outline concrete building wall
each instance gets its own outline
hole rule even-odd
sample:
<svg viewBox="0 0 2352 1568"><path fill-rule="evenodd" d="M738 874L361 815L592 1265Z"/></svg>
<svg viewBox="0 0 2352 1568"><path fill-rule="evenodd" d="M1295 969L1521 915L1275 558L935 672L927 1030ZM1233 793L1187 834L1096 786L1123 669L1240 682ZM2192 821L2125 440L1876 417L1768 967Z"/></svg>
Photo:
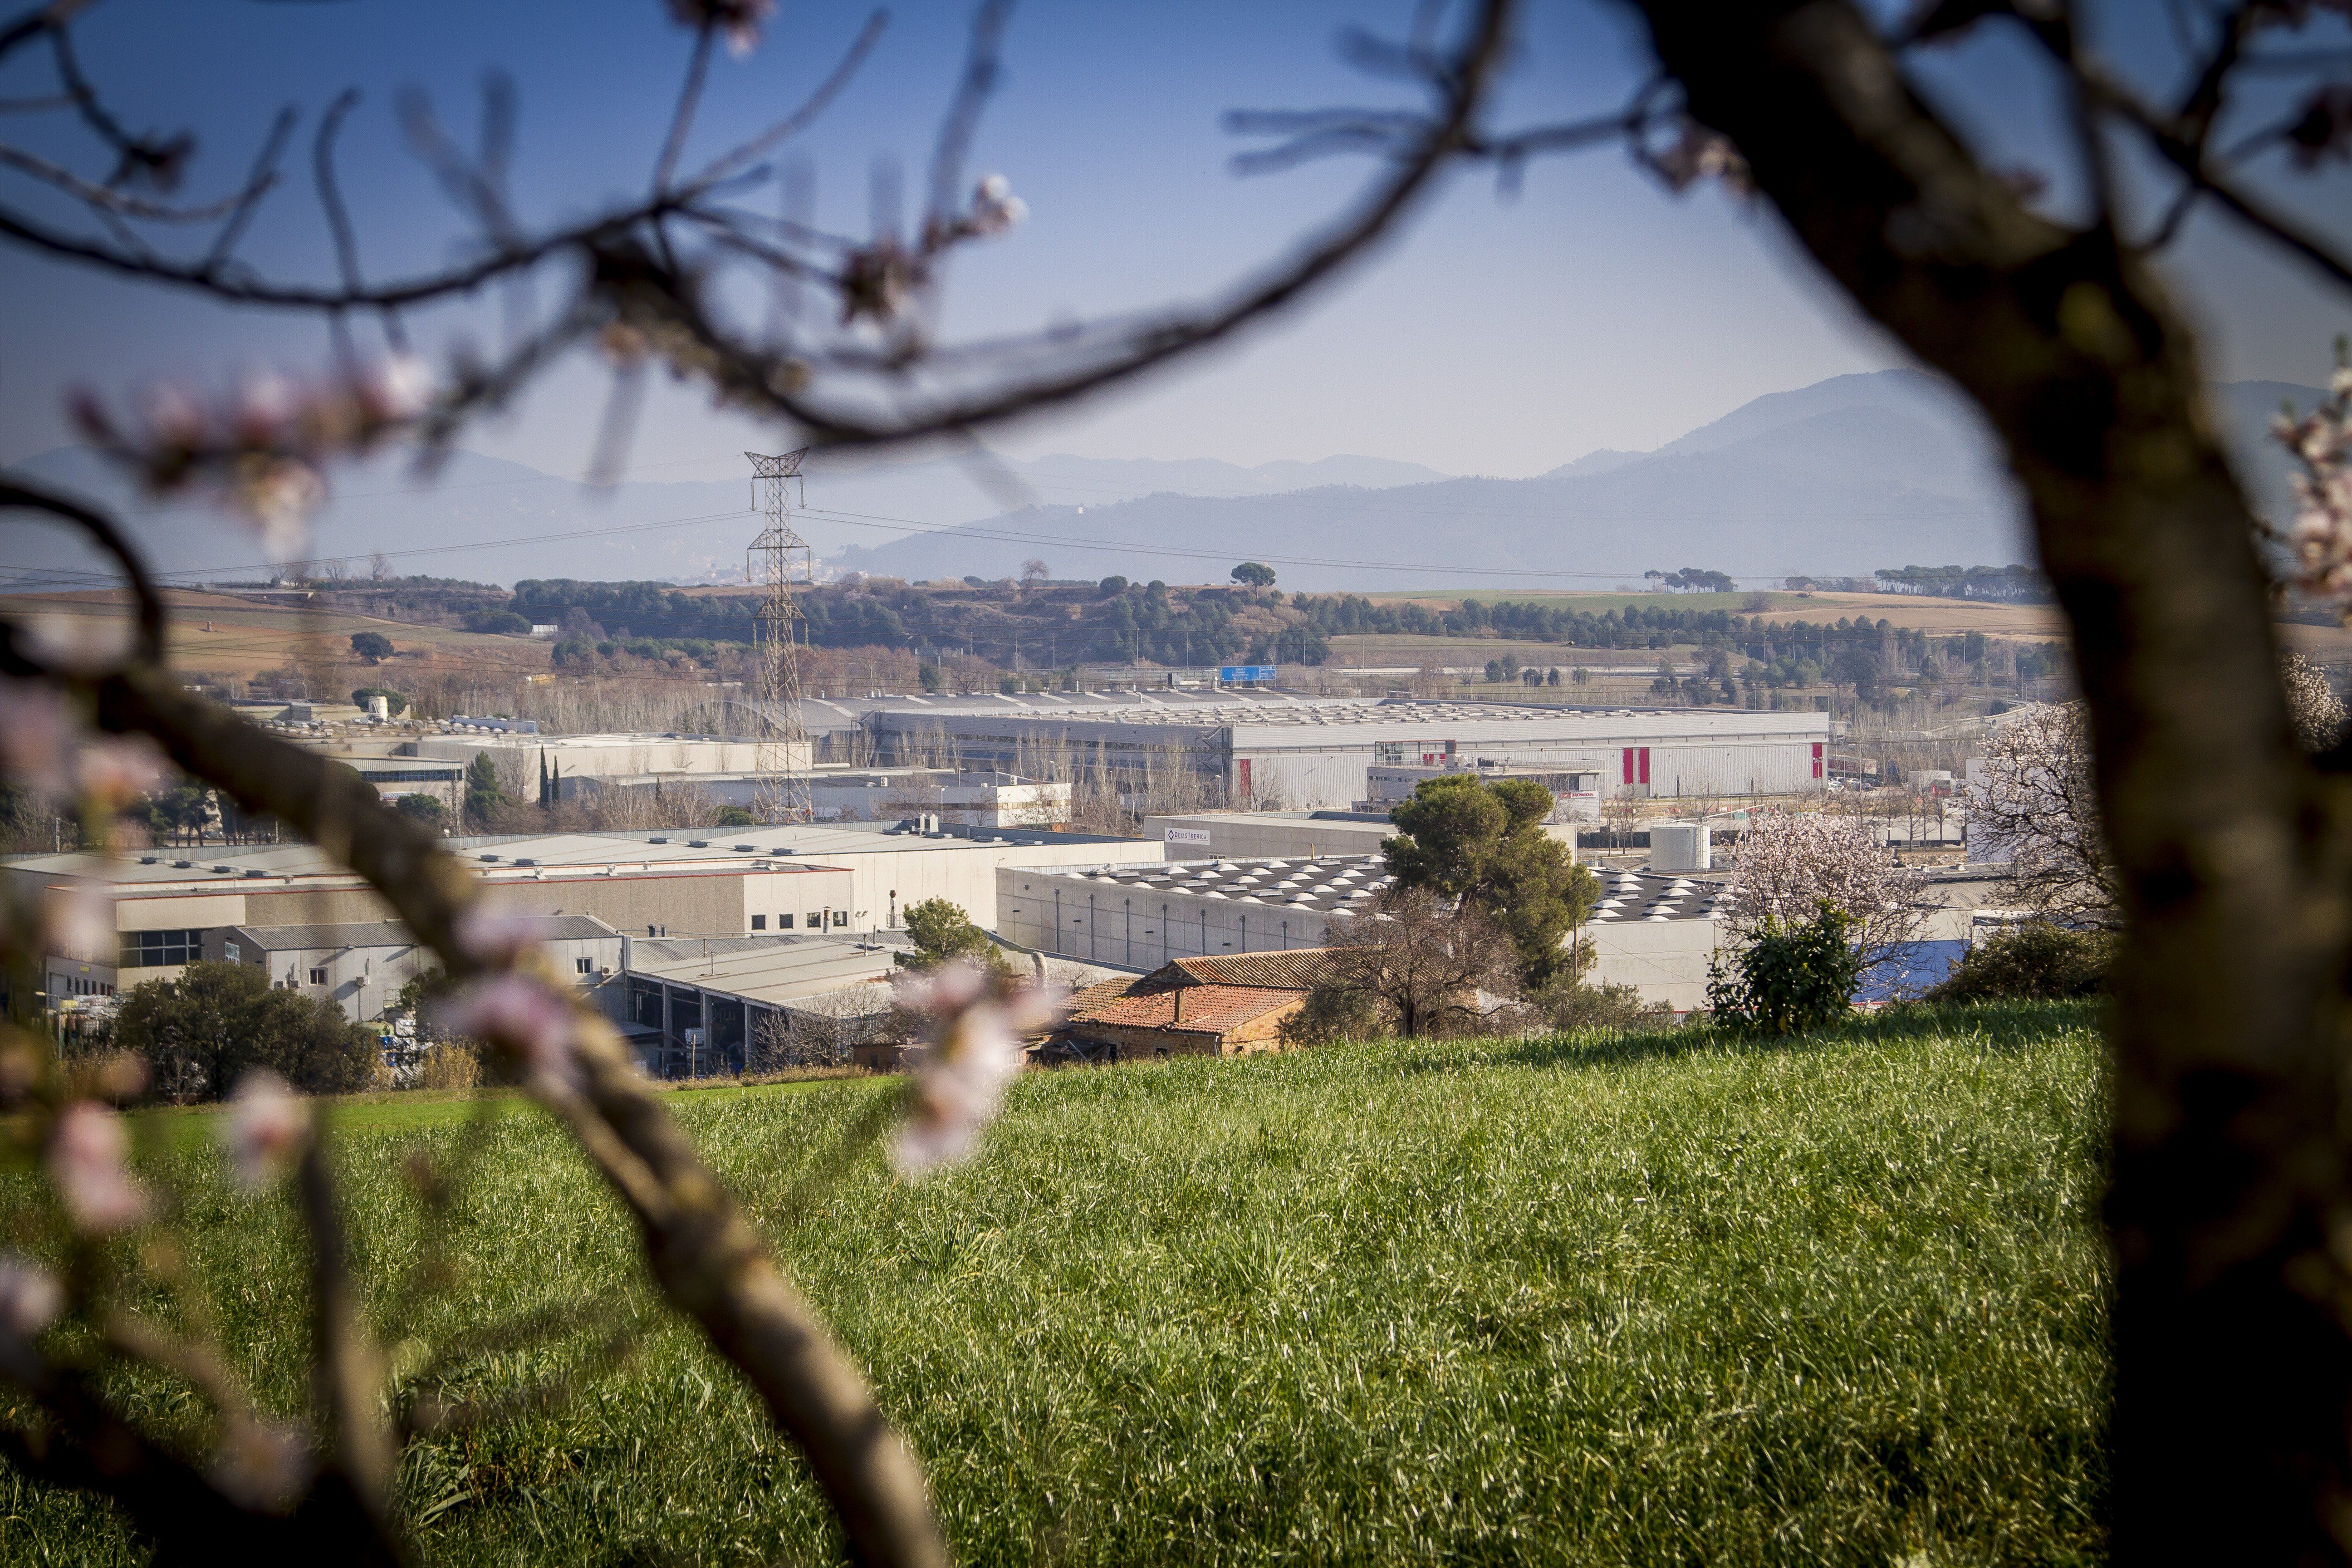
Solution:
<svg viewBox="0 0 2352 1568"><path fill-rule="evenodd" d="M1137 706L1090 713L1082 707L877 710L867 719L879 744L905 763L955 758L961 766L1015 767L1045 752L1124 774L1180 764L1218 783L1235 804L1284 808L1341 808L1368 796L1368 769L1378 763L1435 763L1484 754L1528 764L1596 773L1603 797L1620 793L1668 797L1705 794L1792 794L1817 787L1816 747L1825 752L1832 728L1826 715L1696 709L1626 712L1560 711L1434 703L1368 704L1306 701L1267 705L1262 711L1190 714L1172 704L1162 713ZM1634 752L1633 778L1625 779L1627 749Z"/></svg>
<svg viewBox="0 0 2352 1568"><path fill-rule="evenodd" d="M999 934L1020 945L1055 955L1129 969L1152 970L1176 958L1325 946L1331 918L1323 914L1273 905L1065 877L1039 876L1024 868L1007 868L998 872Z"/></svg>
<svg viewBox="0 0 2352 1568"><path fill-rule="evenodd" d="M1162 842L1167 859L1288 858L1380 854L1383 839L1396 834L1392 823L1315 819L1306 814L1242 813L1191 813L1146 817L1141 827L1146 837Z"/></svg>
<svg viewBox="0 0 2352 1568"><path fill-rule="evenodd" d="M1717 921L1712 919L1686 919L1601 922L1589 925L1581 934L1594 952L1594 963L1585 977L1590 984L1619 984L1635 986L1646 1004L1664 1003L1680 1012L1705 1007L1710 964L1721 941Z"/></svg>

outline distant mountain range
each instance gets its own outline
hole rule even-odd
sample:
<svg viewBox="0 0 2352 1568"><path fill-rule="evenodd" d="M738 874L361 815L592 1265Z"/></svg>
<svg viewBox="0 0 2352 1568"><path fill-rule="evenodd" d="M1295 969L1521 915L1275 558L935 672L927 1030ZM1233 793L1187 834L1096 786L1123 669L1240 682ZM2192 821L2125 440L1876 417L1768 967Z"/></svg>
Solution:
<svg viewBox="0 0 2352 1568"><path fill-rule="evenodd" d="M1330 488L1235 500L1160 494L1108 506L1030 508L982 522L844 552L842 568L912 578L1009 575L1027 556L1045 560L1055 575L1218 580L1223 563L1258 558L1275 566L1283 585L1320 590L1499 586L1590 588L1640 582L1643 572L1696 566L1748 578L1852 575L1903 564L1999 564L2032 560L2018 494L1979 415L1940 379L1913 370L1846 375L1755 401L1648 454L1600 450L1531 479L1455 479L1375 489ZM2285 458L2263 439L2264 422L2284 396L2308 408L2320 392L2279 383L2242 383L2216 388L2215 406L2260 502L2274 510L2284 501Z"/></svg>
<svg viewBox="0 0 2352 1568"><path fill-rule="evenodd" d="M385 552L397 572L509 584L521 577L709 581L741 573L745 544L755 531L750 478L706 481L632 480L601 490L514 462L458 451L429 477L418 476L408 454L389 454L338 473L313 531L316 558L349 557L362 574L372 552ZM795 525L822 558L856 543L898 537L911 525L928 528L988 519L1007 509L1045 504L1096 506L1170 490L1204 498L1255 496L1317 486L1394 486L1444 479L1442 473L1413 463L1346 456L1246 468L1216 460L1116 460L1056 455L1028 461L997 458L920 461L814 458L810 465L805 496L826 510L796 515ZM12 473L97 500L124 518L157 571L216 581L268 574L249 532L237 521L191 498L146 499L96 450L71 446L16 464ZM0 562L0 583L27 584L103 570L101 562L62 530L16 528Z"/></svg>
<svg viewBox="0 0 2352 1568"><path fill-rule="evenodd" d="M1607 587L1651 570L1696 566L1745 577L1846 575L1906 563L2000 564L2030 558L2014 489L1975 411L1937 377L1903 370L1851 375L1760 398L1650 453L1596 451L1528 480L1451 477L1414 464L1357 456L1263 465L1082 458L813 462L797 525L831 569L919 579L1014 575L1033 557L1058 576L1220 582L1241 559L1268 561L1286 587L1321 590L1496 586ZM522 577L710 581L740 573L753 501L749 479L670 482L636 479L601 491L511 462L460 451L426 480L397 454L341 472L315 531L318 558L388 555L395 571L508 584ZM145 500L91 449L68 447L16 465L14 473L92 499L121 513L159 571L197 580L247 579L267 570L241 526L201 505ZM2318 390L2273 382L2217 387L2216 408L2261 505L2284 504L2285 461L2263 442L2263 425L2284 397L2309 407ZM56 584L103 567L64 531L18 525L0 570L0 582Z"/></svg>

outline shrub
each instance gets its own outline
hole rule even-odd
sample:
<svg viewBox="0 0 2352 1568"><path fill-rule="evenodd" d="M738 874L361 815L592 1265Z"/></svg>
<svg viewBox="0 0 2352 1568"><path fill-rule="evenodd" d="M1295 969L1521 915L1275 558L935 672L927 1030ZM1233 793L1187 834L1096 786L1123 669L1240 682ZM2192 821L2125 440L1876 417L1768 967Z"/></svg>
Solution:
<svg viewBox="0 0 2352 1568"><path fill-rule="evenodd" d="M417 1087L429 1089L459 1089L478 1087L483 1079L478 1053L472 1046L461 1042L445 1041L430 1045L419 1062L416 1079Z"/></svg>
<svg viewBox="0 0 2352 1568"><path fill-rule="evenodd" d="M495 610L469 614L464 618L467 629L478 633L521 635L530 632L532 623L523 616L511 611Z"/></svg>
<svg viewBox="0 0 2352 1568"><path fill-rule="evenodd" d="M735 805L722 805L717 811L714 826L733 828L755 826L760 825L758 817L748 808Z"/></svg>
<svg viewBox="0 0 2352 1568"><path fill-rule="evenodd" d="M1719 958L1711 966L1707 1005L1716 1021L1739 1033L1780 1037L1830 1025L1847 1016L1866 959L1853 942L1853 920L1824 900L1811 921L1791 927L1769 920L1753 941L1735 955L1727 966Z"/></svg>
<svg viewBox="0 0 2352 1568"><path fill-rule="evenodd" d="M1384 1038L1392 1033L1370 993L1351 982L1341 981L1319 986L1311 991L1304 1007L1281 1023L1279 1034L1282 1044L1291 1047Z"/></svg>
<svg viewBox="0 0 2352 1568"><path fill-rule="evenodd" d="M944 898L933 898L908 905L904 912L906 928L918 951L908 961L914 967L929 968L952 959L965 959L994 968L1003 966L1002 956L985 931L975 924L961 907Z"/></svg>
<svg viewBox="0 0 2352 1568"><path fill-rule="evenodd" d="M363 631L351 635L350 643L352 653L368 663L373 664L393 656L394 651L394 644L383 634L372 631Z"/></svg>
<svg viewBox="0 0 2352 1568"><path fill-rule="evenodd" d="M1933 1002L1972 1002L2014 1000L2072 1000L2101 994L2116 942L2111 932L2065 928L2046 921L2037 921L1985 940L1963 956L1942 983L1924 994L1923 1000Z"/></svg>
<svg viewBox="0 0 2352 1568"><path fill-rule="evenodd" d="M227 1094L244 1070L256 1067L272 1068L299 1089L316 1093L349 1091L366 1085L376 1049L374 1031L349 1022L334 1002L290 989L274 989L266 970L257 965L201 961L188 964L177 979L151 981L125 992L116 1026L116 1044L145 1058L159 1095L184 1100L212 1100Z"/></svg>
<svg viewBox="0 0 2352 1568"><path fill-rule="evenodd" d="M1546 1026L1559 1033L1585 1029L1624 1030L1672 1023L1672 1009L1663 1004L1644 1004L1636 986L1621 984L1588 984L1569 976L1560 976L1528 998Z"/></svg>
<svg viewBox="0 0 2352 1568"><path fill-rule="evenodd" d="M385 699L391 716L397 717L408 708L408 700L402 694L382 687L370 686L355 689L352 694L352 706L366 709L368 698L380 696Z"/></svg>
<svg viewBox="0 0 2352 1568"><path fill-rule="evenodd" d="M432 795L413 792L397 797L394 806L400 814L428 826L437 832L444 830L447 814L441 801Z"/></svg>

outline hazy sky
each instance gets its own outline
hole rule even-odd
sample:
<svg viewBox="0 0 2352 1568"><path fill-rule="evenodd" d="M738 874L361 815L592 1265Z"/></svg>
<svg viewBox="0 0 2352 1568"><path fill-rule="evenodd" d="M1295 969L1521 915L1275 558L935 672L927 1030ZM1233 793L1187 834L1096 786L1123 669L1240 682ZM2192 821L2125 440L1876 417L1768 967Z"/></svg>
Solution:
<svg viewBox="0 0 2352 1568"><path fill-rule="evenodd" d="M1307 307L1206 361L1071 416L999 433L1005 451L1261 461L1354 452L1405 458L1450 472L1532 475L1598 447L1649 448L1764 393L1902 360L1816 283L1766 215L1710 188L1677 197L1607 150L1532 167L1516 202L1465 172L1387 249ZM470 139L481 72L502 66L521 89L515 184L527 216L552 221L642 189L688 46L658 1L366 0L304 6L228 0L103 0L79 28L85 63L137 127L194 126L203 142L190 195L232 186L280 103L304 109L296 181L272 197L243 253L271 272L328 277L331 261L306 168L312 118L347 84L366 94L344 135L346 174L371 273L382 278L458 255L467 229L398 142L393 95L415 84ZM1345 202L1370 171L1348 161L1245 180L1230 174L1223 110L1396 100L1338 61L1333 39L1349 21L1390 30L1410 7L1321 0L1171 5L1031 0L1013 17L1004 80L976 147L977 167L1003 171L1032 208L1027 226L965 254L950 279L950 329L989 333L1197 293L1270 255ZM69 441L58 407L70 384L121 395L153 375L224 381L235 366L322 364L325 335L312 321L224 308L0 251L0 461ZM865 230L872 160L897 157L915 190L962 46L968 5L900 3L878 57L801 149L816 174L821 220L835 229ZM2352 310L2298 267L2200 222L2174 262L2220 379L2319 380ZM1639 75L1643 56L1622 14L1603 4L1534 7L1502 121L1612 106ZM756 55L718 63L696 148L708 155L794 102L827 70L866 13L857 5L790 4ZM2049 166L2047 86L2025 50L1995 36L1927 68L1974 132L2006 160ZM514 418L471 433L467 446L562 474L583 468L604 384L593 366L577 365L536 387ZM655 397L635 441L631 473L650 479L719 477L741 470L740 449L778 440L712 413L690 389ZM7 138L101 175L106 161L64 116L0 121ZM2161 12L2152 5L2110 8L2104 40L2116 54L2161 70ZM2352 184L2340 167L2291 194L2345 232ZM421 322L427 343L497 332L494 301ZM0 97L47 89L45 58L0 70ZM12 174L9 199L57 212Z"/></svg>

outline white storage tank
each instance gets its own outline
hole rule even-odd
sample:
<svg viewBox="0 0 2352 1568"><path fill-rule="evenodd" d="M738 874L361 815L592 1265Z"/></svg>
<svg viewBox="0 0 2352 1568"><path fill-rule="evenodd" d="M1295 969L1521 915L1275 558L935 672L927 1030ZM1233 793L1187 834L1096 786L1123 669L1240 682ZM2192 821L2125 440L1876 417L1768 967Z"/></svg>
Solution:
<svg viewBox="0 0 2352 1568"><path fill-rule="evenodd" d="M1706 823L1654 824L1651 828L1649 868L1661 872L1678 872L1711 869L1711 837Z"/></svg>

